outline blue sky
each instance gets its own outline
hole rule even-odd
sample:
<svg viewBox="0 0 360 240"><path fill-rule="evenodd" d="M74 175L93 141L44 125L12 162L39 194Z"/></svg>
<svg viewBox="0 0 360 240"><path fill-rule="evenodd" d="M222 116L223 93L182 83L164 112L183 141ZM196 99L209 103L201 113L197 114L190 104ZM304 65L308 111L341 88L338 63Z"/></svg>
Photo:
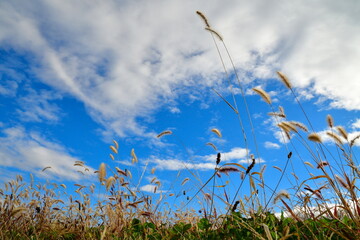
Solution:
<svg viewBox="0 0 360 240"><path fill-rule="evenodd" d="M150 181L155 177L162 182L161 191L180 195L172 203L179 204L186 199L180 194L192 197L199 188L213 173L217 152L222 153L222 163L239 163L248 166L246 147L237 116L212 89L217 91L233 105L229 82L231 82L247 136L250 152L259 160L255 167L256 172L266 163L265 178L269 186L275 186L281 173L271 166L284 167L288 152L280 137L280 130L268 114L271 110L267 104L250 90L254 87L262 88L270 94L274 107L283 106L288 119L308 124L291 94L279 80L275 71L282 71L288 76L316 131L322 134L324 142L331 150L331 141L326 136L326 115L331 114L337 124L346 128L351 138L360 133L360 74L358 70L360 52L359 1L353 1L211 1L62 1L15 1L0 1L0 178L2 182L14 178L17 173L26 176L32 173L39 182L49 180L70 185L77 183L89 185L98 181L94 172L102 162L106 162L109 171L117 167L130 170L133 175L133 186L150 195L155 185ZM256 152L250 126L239 89L227 58L224 62L230 73L229 78L225 75L213 41L200 18L194 13L198 9L207 15L213 28L222 35L231 53L244 89L254 127L260 156ZM216 178L217 184L221 185L230 180L228 191L232 197L240 181L238 173L230 173L230 177ZM296 174L303 179L309 178L300 159L295 153L292 162ZM109 148L114 138L119 144L119 152L112 161ZM289 189L288 179L292 179L290 167L279 189ZM89 171L79 173L74 161L84 161ZM311 163L311 156L299 145L299 154ZM132 148L139 159L139 163L131 164ZM163 130L171 130L174 134L156 138ZM210 131L214 128L221 130L222 138ZM218 151L207 145L208 141L215 144ZM222 43L218 42L221 53L225 53ZM185 185L180 184L187 177L191 178ZM191 172L199 176L200 180L195 179ZM358 152L359 142L353 151ZM41 171L49 165L51 169Z"/></svg>

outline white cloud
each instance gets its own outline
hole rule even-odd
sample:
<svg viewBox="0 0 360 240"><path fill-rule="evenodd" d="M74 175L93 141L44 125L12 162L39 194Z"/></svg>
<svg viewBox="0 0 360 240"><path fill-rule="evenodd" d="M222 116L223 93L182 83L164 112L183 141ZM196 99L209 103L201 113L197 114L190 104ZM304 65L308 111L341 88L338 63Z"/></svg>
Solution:
<svg viewBox="0 0 360 240"><path fill-rule="evenodd" d="M355 129L360 129L360 119L356 119L354 123L352 123L352 128Z"/></svg>
<svg viewBox="0 0 360 240"><path fill-rule="evenodd" d="M264 148L271 149L279 149L280 147L280 145L279 144L267 141L266 141L264 145L266 147Z"/></svg>
<svg viewBox="0 0 360 240"><path fill-rule="evenodd" d="M157 187L157 185L147 184L147 185L142 186L141 185L140 190L144 192L154 193L155 187Z"/></svg>
<svg viewBox="0 0 360 240"><path fill-rule="evenodd" d="M88 170L88 171L81 167L76 167L72 165L77 161L81 160L70 155L61 145L47 140L37 133L26 133L24 128L20 127L14 127L12 128L8 128L3 130L4 137L0 137L0 166L9 167L13 167L23 171L31 172L41 177L46 178L68 180L79 180L84 178L88 178L93 175L94 169L88 166L84 165ZM51 165L51 167L43 172L42 169ZM85 174L83 175L76 171L80 170Z"/></svg>
<svg viewBox="0 0 360 240"><path fill-rule="evenodd" d="M201 10L208 15L210 23L223 35L234 58L235 64L242 69L239 74L247 80L256 78L263 79L274 77L275 70L281 70L288 75L294 86L305 87L312 83L312 89L307 93L302 92L301 96L322 95L331 101L331 107L360 110L360 98L356 90L360 88L360 74L357 68L360 57L360 37L359 16L356 10L359 3L355 1L298 1L227 1L219 7L218 3L206 1L135 1L123 2L105 1L93 2L64 0L27 2L16 0L0 3L0 45L34 54L32 69L43 82L63 92L71 95L85 104L90 115L109 130L122 136L128 133L148 136L148 130L138 123L137 118L151 114L165 103L167 99L176 99L179 94L192 95L191 91L202 91L203 87L212 85L220 79L221 66L212 43L195 11Z"/></svg>
<svg viewBox="0 0 360 240"><path fill-rule="evenodd" d="M27 95L18 99L18 102L21 109L18 109L17 112L20 116L23 121L29 121L40 122L44 121L49 122L57 122L61 115L61 111L59 107L54 103L50 102L61 98L60 95L53 92L47 91L36 92L35 90L30 89L29 92L31 92Z"/></svg>
<svg viewBox="0 0 360 240"><path fill-rule="evenodd" d="M233 148L228 152L221 152L221 160L222 162L226 162L243 159L244 158L247 156L247 152L246 149L238 147L234 148ZM207 161L212 162L216 162L217 156L217 154L212 154L203 157L201 157Z"/></svg>
<svg viewBox="0 0 360 240"><path fill-rule="evenodd" d="M154 159L149 159L148 162L154 164L156 169L161 170L169 170L174 171L187 169L190 170L206 170L215 169L216 166L215 163L191 163L176 159L162 159L152 158Z"/></svg>

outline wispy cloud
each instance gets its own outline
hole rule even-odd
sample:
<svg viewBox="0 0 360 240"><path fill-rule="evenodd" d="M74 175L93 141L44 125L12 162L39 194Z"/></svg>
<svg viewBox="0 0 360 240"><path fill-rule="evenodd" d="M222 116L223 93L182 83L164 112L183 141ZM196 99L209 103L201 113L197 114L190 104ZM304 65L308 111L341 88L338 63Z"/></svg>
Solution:
<svg viewBox="0 0 360 240"><path fill-rule="evenodd" d="M270 149L279 149L280 147L280 145L279 144L267 141L264 143L265 148Z"/></svg>
<svg viewBox="0 0 360 240"><path fill-rule="evenodd" d="M106 130L124 137L128 133L146 136L152 131L147 129L138 121L139 117L150 115L160 108L164 103L164 99L172 100L183 94L194 97L193 91L199 91L218 82L221 70L216 54L206 33L202 31L202 24L194 12L198 9L203 10L229 43L234 56L239 56L235 62L245 80L274 78L275 70L281 69L288 75L293 85L301 88L313 84L312 89L308 93L301 92L302 96L322 95L329 101L331 107L359 110L360 99L355 89L360 89L359 72L357 67L360 57L358 15L354 7L355 1L304 1L300 2L268 1L255 1L247 2L229 1L219 10L217 3L184 1L179 2L147 1L126 2L102 1L92 4L82 1L50 1L38 0L31 3L13 1L0 3L0 45L8 47L31 55L33 65L30 69L42 82L83 102L92 118L103 125ZM9 80L6 84L12 86L12 92L16 90L16 83ZM0 90L1 94L10 94L2 84ZM44 119L54 117L40 114ZM321 8L321 14L312 10ZM168 110L177 112L176 107ZM161 13L154 16L154 10Z"/></svg>
<svg viewBox="0 0 360 240"><path fill-rule="evenodd" d="M70 155L66 150L66 149L57 143L52 142L46 139L36 132L26 133L24 127L14 127L1 130L5 137L0 137L0 165L7 167L14 167L26 172L33 173L42 178L50 178L60 180L79 180L84 178L88 178L93 175L94 169L88 166L84 165L84 168L81 168L73 166L75 162L81 160ZM50 168L44 171L41 170L50 166ZM84 175L77 171L83 171Z"/></svg>

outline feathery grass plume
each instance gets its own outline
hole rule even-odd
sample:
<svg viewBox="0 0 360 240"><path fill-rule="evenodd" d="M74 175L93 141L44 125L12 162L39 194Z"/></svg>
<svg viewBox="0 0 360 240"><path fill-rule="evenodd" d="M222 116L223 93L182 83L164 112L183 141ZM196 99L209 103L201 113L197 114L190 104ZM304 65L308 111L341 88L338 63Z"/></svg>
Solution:
<svg viewBox="0 0 360 240"><path fill-rule="evenodd" d="M335 174L336 181L337 180L340 184L340 186L341 184L344 188L349 189L349 188L348 184L343 180L345 179L342 179L339 175Z"/></svg>
<svg viewBox="0 0 360 240"><path fill-rule="evenodd" d="M281 173L282 171L282 169L281 168L277 166L274 166L272 167L280 171Z"/></svg>
<svg viewBox="0 0 360 240"><path fill-rule="evenodd" d="M316 168L309 162L306 161L303 163L311 167L312 168Z"/></svg>
<svg viewBox="0 0 360 240"><path fill-rule="evenodd" d="M204 193L204 196L205 200L211 201L212 198L210 194L208 193Z"/></svg>
<svg viewBox="0 0 360 240"><path fill-rule="evenodd" d="M292 125L297 127L302 130L306 132L308 132L308 128L302 123L295 121L291 121L288 123L292 124Z"/></svg>
<svg viewBox="0 0 360 240"><path fill-rule="evenodd" d="M348 140L348 134L345 129L341 126L337 126L337 129L338 131L344 139Z"/></svg>
<svg viewBox="0 0 360 240"><path fill-rule="evenodd" d="M248 174L254 166L255 164L255 159L253 155L251 155L252 162L248 167L246 171L246 174Z"/></svg>
<svg viewBox="0 0 360 240"><path fill-rule="evenodd" d="M316 168L319 169L325 166L328 166L330 164L326 161L320 161L317 166Z"/></svg>
<svg viewBox="0 0 360 240"><path fill-rule="evenodd" d="M274 116L282 118L286 118L287 117L283 114L278 112L269 112L268 115L270 116Z"/></svg>
<svg viewBox="0 0 360 240"><path fill-rule="evenodd" d="M106 174L106 167L105 163L101 163L98 171L98 177L100 182L103 182L105 180Z"/></svg>
<svg viewBox="0 0 360 240"><path fill-rule="evenodd" d="M209 27L207 27L204 29L216 35L220 41L223 41L223 39L221 35L217 32L211 28Z"/></svg>
<svg viewBox="0 0 360 240"><path fill-rule="evenodd" d="M184 185L188 180L189 182L189 178L185 178L182 182L181 185Z"/></svg>
<svg viewBox="0 0 360 240"><path fill-rule="evenodd" d="M60 186L64 188L65 189L66 189L66 185L64 184L60 184Z"/></svg>
<svg viewBox="0 0 360 240"><path fill-rule="evenodd" d="M220 163L221 159L221 153L217 153L216 164L217 165Z"/></svg>
<svg viewBox="0 0 360 240"><path fill-rule="evenodd" d="M216 152L217 150L217 148L213 143L209 142L205 144L208 145L212 147Z"/></svg>
<svg viewBox="0 0 360 240"><path fill-rule="evenodd" d="M279 201L278 200L285 198L290 199L290 194L285 190L281 190L275 197L273 201L274 201L274 205L275 204Z"/></svg>
<svg viewBox="0 0 360 240"><path fill-rule="evenodd" d="M130 170L126 169L125 172L127 176L131 179L132 178L132 174Z"/></svg>
<svg viewBox="0 0 360 240"><path fill-rule="evenodd" d="M203 20L206 26L206 27L210 27L210 24L209 24L207 19L205 15L201 12L200 11L196 11L196 12Z"/></svg>
<svg viewBox="0 0 360 240"><path fill-rule="evenodd" d="M151 170L151 174L154 174L156 170L156 168L152 168Z"/></svg>
<svg viewBox="0 0 360 240"><path fill-rule="evenodd" d="M261 96L266 103L271 104L271 102L272 102L270 97L269 94L262 89L260 88L252 88L252 90Z"/></svg>
<svg viewBox="0 0 360 240"><path fill-rule="evenodd" d="M106 185L105 183L106 189L106 190L110 190L108 189L113 185L116 180L112 175L111 177L109 177L106 181Z"/></svg>
<svg viewBox="0 0 360 240"><path fill-rule="evenodd" d="M359 134L353 138L350 142L350 147L351 147L355 144L356 140L360 138L360 134Z"/></svg>
<svg viewBox="0 0 360 240"><path fill-rule="evenodd" d="M111 149L113 153L118 154L118 150L113 146L111 145L109 148Z"/></svg>
<svg viewBox="0 0 360 240"><path fill-rule="evenodd" d="M292 131L297 133L298 131L296 127L296 126L293 125L292 122L284 122L284 121L278 124L285 126L284 127L284 129L288 129L289 134L291 131Z"/></svg>
<svg viewBox="0 0 360 240"><path fill-rule="evenodd" d="M292 87L289 80L288 79L282 72L278 71L277 72L277 73L280 78L287 88L291 89Z"/></svg>
<svg viewBox="0 0 360 240"><path fill-rule="evenodd" d="M311 141L315 142L322 143L321 137L316 133L312 133L308 135L308 139Z"/></svg>
<svg viewBox="0 0 360 240"><path fill-rule="evenodd" d="M222 136L221 132L216 128L214 128L210 130L215 133L220 139Z"/></svg>
<svg viewBox="0 0 360 240"><path fill-rule="evenodd" d="M43 167L42 172L44 172L46 170L51 168L51 166L48 166L44 168Z"/></svg>
<svg viewBox="0 0 360 240"><path fill-rule="evenodd" d="M132 159L132 163L137 163L138 161L138 159L135 153L134 149L132 149L131 152Z"/></svg>
<svg viewBox="0 0 360 240"><path fill-rule="evenodd" d="M327 116L327 122L329 127L332 128L333 128L334 124L334 121L331 115L329 113Z"/></svg>
<svg viewBox="0 0 360 240"><path fill-rule="evenodd" d="M220 168L219 168L218 172L223 173L227 175L228 175L229 172L240 172L240 170L238 168L230 166L224 166Z"/></svg>
<svg viewBox="0 0 360 240"><path fill-rule="evenodd" d="M127 176L127 173L119 168L117 167L115 167L115 168L119 174L124 175L122 176Z"/></svg>
<svg viewBox="0 0 360 240"><path fill-rule="evenodd" d="M119 149L119 145L117 141L115 140L113 140L113 142L115 146L116 149Z"/></svg>
<svg viewBox="0 0 360 240"><path fill-rule="evenodd" d="M232 208L232 212L236 212L234 211L236 210L239 203L241 203L237 200L233 206Z"/></svg>
<svg viewBox="0 0 360 240"><path fill-rule="evenodd" d="M157 138L160 138L165 135L169 135L173 133L171 132L173 131L168 130L164 131L157 135Z"/></svg>
<svg viewBox="0 0 360 240"><path fill-rule="evenodd" d="M113 160L115 160L114 156L111 154L109 154L110 158Z"/></svg>
<svg viewBox="0 0 360 240"><path fill-rule="evenodd" d="M343 143L340 137L340 136L333 132L327 131L329 132L326 132L327 135L331 137L334 141L340 145L344 144Z"/></svg>

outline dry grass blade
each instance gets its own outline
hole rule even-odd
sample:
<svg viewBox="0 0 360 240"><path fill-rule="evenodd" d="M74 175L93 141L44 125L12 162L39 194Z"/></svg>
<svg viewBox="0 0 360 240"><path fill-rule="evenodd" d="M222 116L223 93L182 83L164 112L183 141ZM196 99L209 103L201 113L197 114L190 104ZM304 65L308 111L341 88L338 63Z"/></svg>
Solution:
<svg viewBox="0 0 360 240"><path fill-rule="evenodd" d="M315 142L322 143L321 137L316 133L312 133L308 135L308 139L311 141Z"/></svg>
<svg viewBox="0 0 360 240"><path fill-rule="evenodd" d="M221 130L216 129L218 128L214 128L210 130L214 133L220 138L222 137L222 135L220 131Z"/></svg>
<svg viewBox="0 0 360 240"><path fill-rule="evenodd" d="M262 89L258 88L252 88L252 90L261 96L266 103L271 104L271 102L272 102L270 97L269 94Z"/></svg>
<svg viewBox="0 0 360 240"><path fill-rule="evenodd" d="M216 35L219 40L222 41L223 41L223 39L221 35L217 32L211 28L209 27L207 27L204 29Z"/></svg>
<svg viewBox="0 0 360 240"><path fill-rule="evenodd" d="M214 89L211 89L227 104L237 115L238 113L238 112L225 98L219 93Z"/></svg>
<svg viewBox="0 0 360 240"><path fill-rule="evenodd" d="M43 167L42 172L44 172L46 170L51 168L51 166L48 166L44 168Z"/></svg>
<svg viewBox="0 0 360 240"><path fill-rule="evenodd" d="M183 185L190 180L188 179L190 178L186 178L182 181L181 185Z"/></svg>
<svg viewBox="0 0 360 240"><path fill-rule="evenodd" d="M265 231L266 236L268 240L273 240L273 239L270 232L269 227L264 223L260 224L262 225Z"/></svg>
<svg viewBox="0 0 360 240"><path fill-rule="evenodd" d="M273 168L277 169L278 171L282 172L282 169L281 168L277 166L273 166Z"/></svg>
<svg viewBox="0 0 360 240"><path fill-rule="evenodd" d="M360 134L359 134L353 138L350 142L350 147L354 146L354 145L357 139L358 140L360 138Z"/></svg>
<svg viewBox="0 0 360 240"><path fill-rule="evenodd" d="M343 143L340 137L340 135L339 137L336 133L332 132L328 132L330 131L326 132L326 134L332 138L337 144L342 145Z"/></svg>
<svg viewBox="0 0 360 240"><path fill-rule="evenodd" d="M292 87L289 80L288 79L282 72L278 71L277 73L280 78L287 88L291 89Z"/></svg>
<svg viewBox="0 0 360 240"><path fill-rule="evenodd" d="M345 129L341 126L338 126L337 129L339 133L340 133L343 138L347 140L348 138L348 134Z"/></svg>
<svg viewBox="0 0 360 240"><path fill-rule="evenodd" d="M173 133L171 132L173 131L168 130L164 131L157 135L157 138L160 138L165 135L169 135Z"/></svg>
<svg viewBox="0 0 360 240"><path fill-rule="evenodd" d="M217 150L217 148L213 143L209 142L205 144L209 146L211 146L216 152Z"/></svg>
<svg viewBox="0 0 360 240"><path fill-rule="evenodd" d="M105 185L106 186L106 190L110 190L108 189L113 185L116 180L113 176L112 176L108 178Z"/></svg>

